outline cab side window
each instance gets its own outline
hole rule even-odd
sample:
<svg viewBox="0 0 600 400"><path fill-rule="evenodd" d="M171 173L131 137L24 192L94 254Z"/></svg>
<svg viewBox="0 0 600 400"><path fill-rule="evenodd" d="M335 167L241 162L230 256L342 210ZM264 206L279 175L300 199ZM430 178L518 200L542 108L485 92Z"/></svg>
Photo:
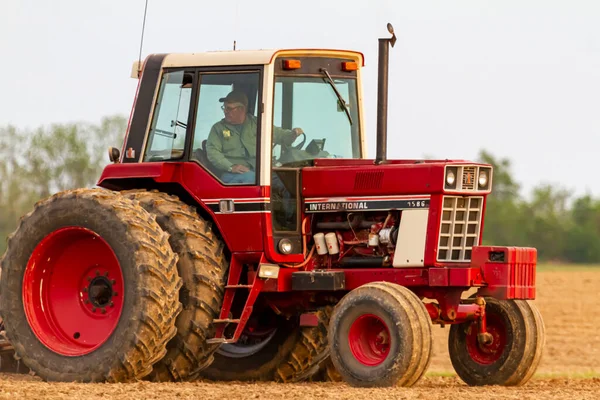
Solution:
<svg viewBox="0 0 600 400"><path fill-rule="evenodd" d="M153 117L143 160L147 162L173 160L182 157L186 141L186 133L191 100L191 94L194 71L174 71L163 74Z"/></svg>
<svg viewBox="0 0 600 400"><path fill-rule="evenodd" d="M217 177L223 183L229 185L255 185L257 180L257 139L259 130L258 111L259 86L260 78L259 71L242 72L201 73L198 94L198 101L193 140L192 159L197 161L205 168Z"/></svg>

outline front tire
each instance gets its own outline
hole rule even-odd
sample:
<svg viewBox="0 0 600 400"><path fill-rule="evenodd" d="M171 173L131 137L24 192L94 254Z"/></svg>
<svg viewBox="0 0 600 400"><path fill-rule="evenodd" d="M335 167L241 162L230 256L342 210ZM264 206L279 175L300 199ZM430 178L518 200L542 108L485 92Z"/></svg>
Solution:
<svg viewBox="0 0 600 400"><path fill-rule="evenodd" d="M337 371L348 384L357 387L411 386L420 379L427 369L431 354L431 325L428 313L419 298L407 288L390 283L374 282L350 291L338 304L334 310L329 327L329 340L331 348L331 359Z"/></svg>
<svg viewBox="0 0 600 400"><path fill-rule="evenodd" d="M176 333L175 320L182 308L177 299L181 282L176 269L177 257L168 245L168 236L149 213L134 203L113 192L102 189L78 189L58 193L37 203L33 211L22 219L17 229L9 238L8 247L2 262L2 276L0 296L0 307L8 338L21 360L45 381L126 382L142 378L150 373L153 365L166 354L166 344Z"/></svg>
<svg viewBox="0 0 600 400"><path fill-rule="evenodd" d="M473 386L491 385L518 386L525 384L534 373L540 362L545 341L545 328L540 314L535 305L525 300L500 300L486 296L486 320L487 330L493 337L492 343L488 345L480 344L477 339L477 323L472 321L452 326L449 333L448 346L451 361L457 374L467 384Z"/></svg>

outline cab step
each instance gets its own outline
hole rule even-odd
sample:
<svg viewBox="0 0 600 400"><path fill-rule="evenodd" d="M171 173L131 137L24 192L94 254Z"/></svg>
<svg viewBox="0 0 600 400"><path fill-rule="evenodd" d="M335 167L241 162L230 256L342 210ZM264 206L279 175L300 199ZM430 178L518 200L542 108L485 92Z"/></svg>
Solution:
<svg viewBox="0 0 600 400"><path fill-rule="evenodd" d="M239 323L240 321L240 319L232 319L228 318L226 319L213 319L213 323Z"/></svg>
<svg viewBox="0 0 600 400"><path fill-rule="evenodd" d="M232 339L218 338L212 338L206 340L206 343L211 344L224 344L233 343L236 341Z"/></svg>

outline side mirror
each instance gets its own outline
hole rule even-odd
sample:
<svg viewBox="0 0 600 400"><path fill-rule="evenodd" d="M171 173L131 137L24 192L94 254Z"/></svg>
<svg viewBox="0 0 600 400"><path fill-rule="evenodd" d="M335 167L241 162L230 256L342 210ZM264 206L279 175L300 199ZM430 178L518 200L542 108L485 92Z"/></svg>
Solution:
<svg viewBox="0 0 600 400"><path fill-rule="evenodd" d="M113 147L109 147L108 151L109 159L112 163L119 163L120 156L120 152L117 148Z"/></svg>

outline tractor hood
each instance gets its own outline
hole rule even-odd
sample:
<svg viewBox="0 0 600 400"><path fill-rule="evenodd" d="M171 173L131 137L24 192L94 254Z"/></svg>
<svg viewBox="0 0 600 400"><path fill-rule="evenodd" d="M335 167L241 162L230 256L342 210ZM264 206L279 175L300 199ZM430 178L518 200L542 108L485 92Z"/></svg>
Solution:
<svg viewBox="0 0 600 400"><path fill-rule="evenodd" d="M446 166L456 166L466 171L470 166L476 167L480 166L491 167L487 164L477 163L464 160L387 160L382 164L375 164L374 160L364 159L315 159L312 166L302 168L302 196L306 198L323 197L374 196L414 194L431 194L447 192L444 188ZM474 175L467 179L475 179Z"/></svg>

